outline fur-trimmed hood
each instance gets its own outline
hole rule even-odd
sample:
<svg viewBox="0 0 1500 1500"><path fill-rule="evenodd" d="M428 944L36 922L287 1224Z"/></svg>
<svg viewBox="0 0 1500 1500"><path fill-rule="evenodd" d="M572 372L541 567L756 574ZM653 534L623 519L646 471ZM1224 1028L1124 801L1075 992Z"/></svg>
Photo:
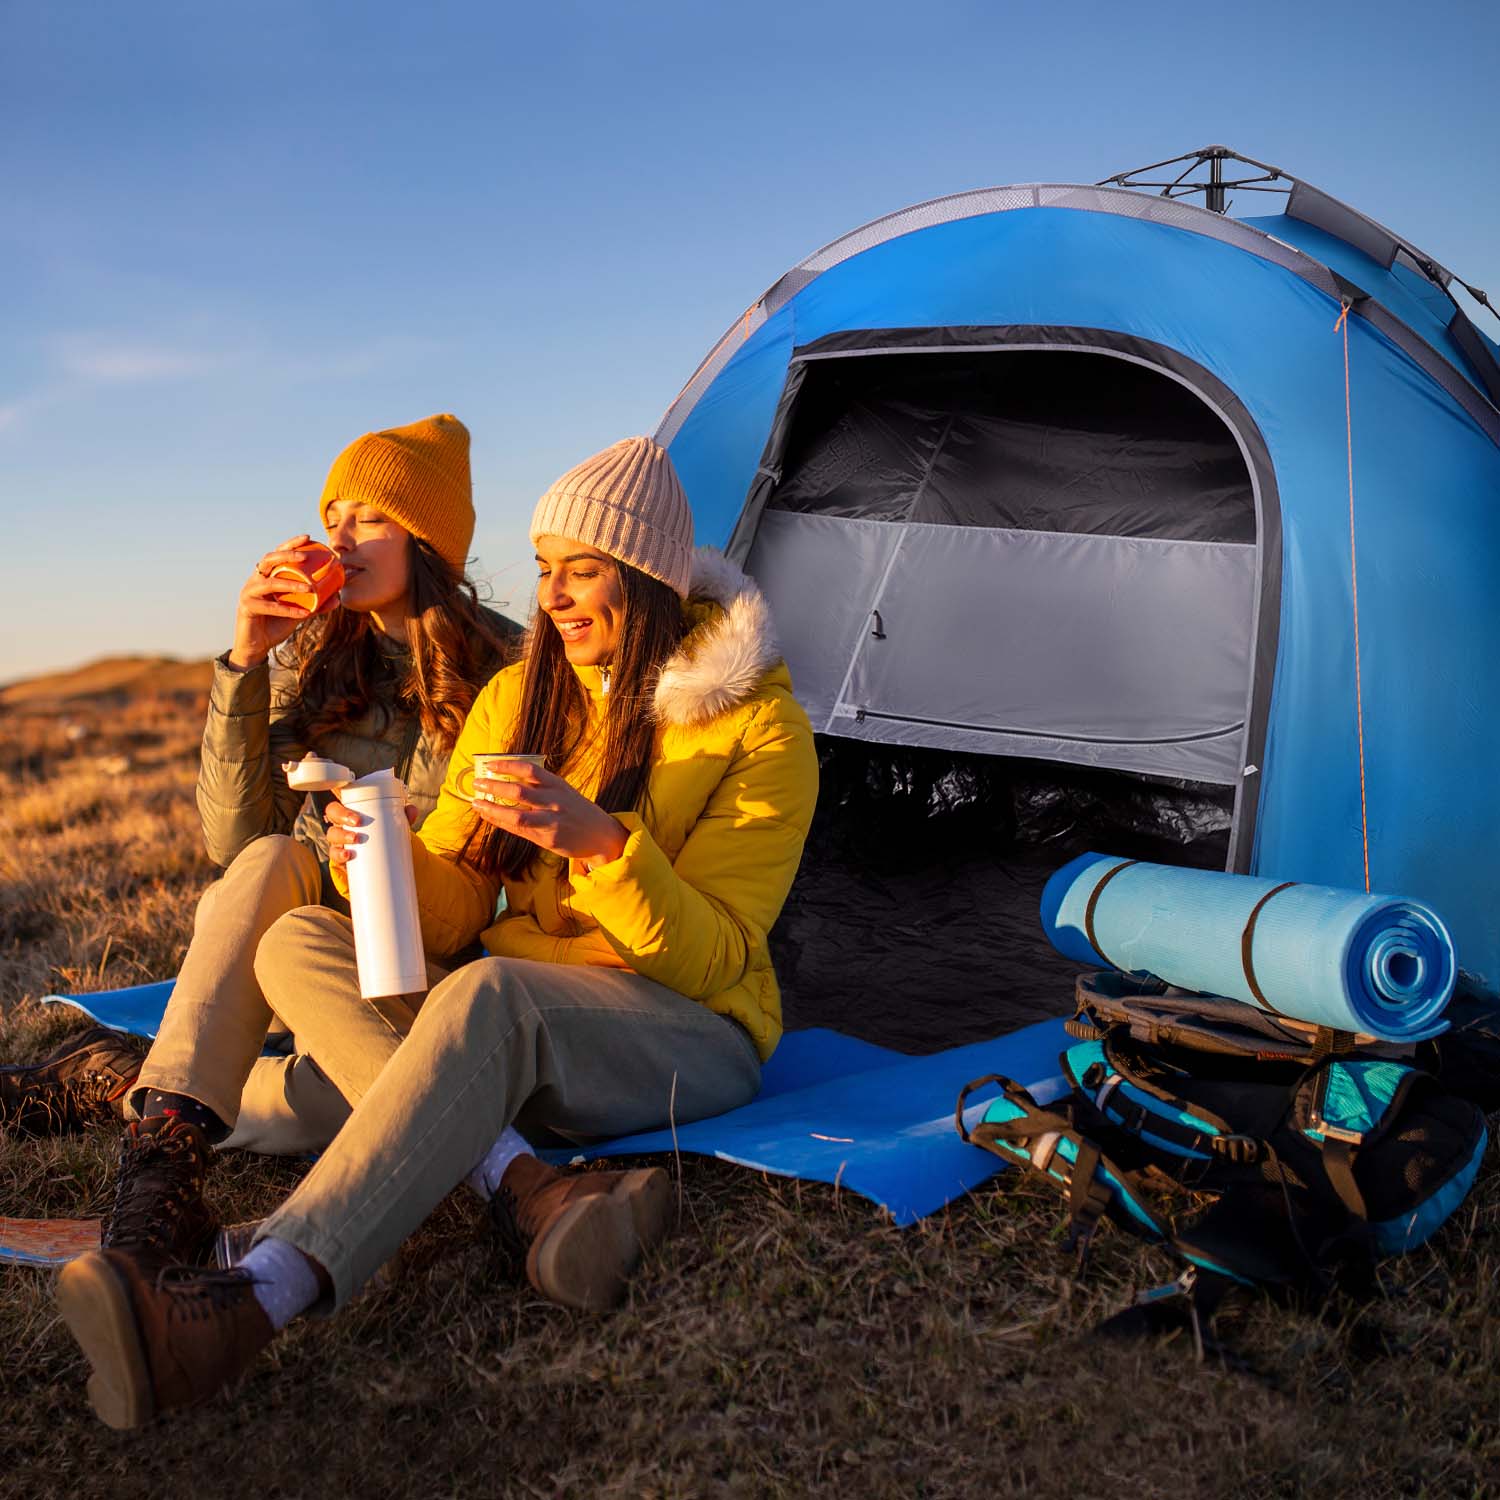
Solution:
<svg viewBox="0 0 1500 1500"><path fill-rule="evenodd" d="M716 548L698 547L694 551L690 590L682 608L691 628L680 647L662 668L654 695L654 708L659 721L689 727L708 722L749 699L766 676L782 660L766 600L755 582Z"/></svg>

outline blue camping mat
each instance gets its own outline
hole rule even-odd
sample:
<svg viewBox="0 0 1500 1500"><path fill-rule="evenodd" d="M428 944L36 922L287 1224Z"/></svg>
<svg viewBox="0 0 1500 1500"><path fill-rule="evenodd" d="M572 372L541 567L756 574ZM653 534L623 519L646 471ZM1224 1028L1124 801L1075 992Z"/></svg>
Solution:
<svg viewBox="0 0 1500 1500"><path fill-rule="evenodd" d="M1041 915L1046 934L1060 953L1079 962L1153 975L1176 987L1239 1000L1292 1020L1395 1042L1425 1041L1447 1029L1440 1017L1453 992L1458 967L1451 937L1438 915L1419 902L1384 895L1141 862L1089 852L1054 873L1043 893Z"/></svg>
<svg viewBox="0 0 1500 1500"><path fill-rule="evenodd" d="M55 994L42 997L43 1004L67 1004L79 1009L96 1022L113 1030L154 1039L176 981L169 980L114 990L78 995Z"/></svg>
<svg viewBox="0 0 1500 1500"><path fill-rule="evenodd" d="M1062 1021L1052 1019L997 1038L922 1056L908 1056L822 1028L788 1032L763 1070L761 1092L750 1104L717 1117L621 1138L574 1151L548 1152L552 1160L679 1151L713 1157L769 1173L837 1185L868 1198L888 1210L897 1225L907 1226L983 1183L1003 1168L998 1158L965 1145L954 1131L954 1099L963 1080L996 1072L1024 1081L1039 1101L1053 1099L1065 1089L1058 1057L1069 1041ZM48 1002L72 1004L106 1027L154 1037L172 987L171 981L109 992L44 997ZM970 1113L976 1121L993 1089L976 1093Z"/></svg>

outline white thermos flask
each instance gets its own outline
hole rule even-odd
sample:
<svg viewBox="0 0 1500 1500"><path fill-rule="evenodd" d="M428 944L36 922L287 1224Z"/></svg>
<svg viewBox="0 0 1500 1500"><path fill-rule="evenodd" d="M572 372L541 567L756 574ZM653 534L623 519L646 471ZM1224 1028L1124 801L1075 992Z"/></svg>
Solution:
<svg viewBox="0 0 1500 1500"><path fill-rule="evenodd" d="M285 766L289 786L303 790L335 790L342 804L369 820L359 830L363 837L346 867L360 989L365 999L424 992L428 988L412 862L409 827L405 815L407 796L404 783L389 768L355 779L347 767L311 757Z"/></svg>

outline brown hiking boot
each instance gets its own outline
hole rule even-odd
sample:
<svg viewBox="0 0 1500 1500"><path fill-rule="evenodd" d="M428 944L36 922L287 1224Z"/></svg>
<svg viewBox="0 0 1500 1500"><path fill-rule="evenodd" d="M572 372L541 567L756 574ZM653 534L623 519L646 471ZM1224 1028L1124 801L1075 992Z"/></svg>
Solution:
<svg viewBox="0 0 1500 1500"><path fill-rule="evenodd" d="M519 1257L524 1253L526 1278L541 1295L560 1304L589 1311L600 1311L615 1306L623 1297L627 1280L644 1250L666 1235L670 1210L670 1183L661 1168L561 1174L532 1155L520 1155L510 1164L491 1203L491 1216L504 1243Z"/></svg>
<svg viewBox="0 0 1500 1500"><path fill-rule="evenodd" d="M0 1066L0 1127L21 1135L37 1136L73 1133L89 1127L121 1122L123 1097L136 1081L145 1053L144 1043L99 1025L81 1034L70 1038L41 1061L30 1066Z"/></svg>
<svg viewBox="0 0 1500 1500"><path fill-rule="evenodd" d="M192 1123L168 1116L155 1116L130 1124L121 1140L114 1207L102 1226L102 1247L137 1257L145 1268L156 1269L175 1262L207 1261L218 1228L202 1196L212 1154L202 1131Z"/></svg>
<svg viewBox="0 0 1500 1500"><path fill-rule="evenodd" d="M55 1294L59 1311L93 1368L87 1389L96 1414L112 1428L138 1427L162 1411L199 1404L236 1379L274 1335L271 1324L254 1296L254 1280L246 1270L214 1270L173 1265L149 1275L131 1255L106 1249L76 1258L60 1271Z"/></svg>

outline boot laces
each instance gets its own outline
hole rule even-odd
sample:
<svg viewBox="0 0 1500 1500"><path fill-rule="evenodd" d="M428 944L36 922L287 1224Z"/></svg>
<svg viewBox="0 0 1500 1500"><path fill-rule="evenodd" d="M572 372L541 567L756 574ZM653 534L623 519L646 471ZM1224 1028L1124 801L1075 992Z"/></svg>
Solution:
<svg viewBox="0 0 1500 1500"><path fill-rule="evenodd" d="M502 1259L513 1269L523 1264L530 1245L530 1238L520 1225L518 1200L514 1192L502 1183L490 1199L487 1206L489 1222L499 1247Z"/></svg>
<svg viewBox="0 0 1500 1500"><path fill-rule="evenodd" d="M8 1125L33 1124L31 1117L34 1111L45 1121L47 1129L61 1131L95 1122L107 1118L115 1081L93 1070L52 1083L19 1086L13 1101L0 1114L0 1122Z"/></svg>
<svg viewBox="0 0 1500 1500"><path fill-rule="evenodd" d="M122 1158L108 1233L111 1242L123 1240L164 1249L174 1241L176 1224L201 1190L202 1184L193 1168L196 1164L192 1141L185 1133L171 1132L164 1135L141 1135L133 1123L122 1144ZM139 1179L157 1163L165 1165L173 1176L155 1192L141 1186ZM186 1174L182 1170L184 1158L188 1158Z"/></svg>
<svg viewBox="0 0 1500 1500"><path fill-rule="evenodd" d="M107 1111L105 1107L111 1102L116 1087L115 1080L108 1075L94 1070L63 1081L58 1087L60 1110L65 1114L96 1116Z"/></svg>
<svg viewBox="0 0 1500 1500"><path fill-rule="evenodd" d="M207 1319L242 1304L247 1294L253 1294L254 1278L242 1268L208 1269L182 1264L164 1266L156 1275L156 1290L170 1294L169 1316L188 1321Z"/></svg>

